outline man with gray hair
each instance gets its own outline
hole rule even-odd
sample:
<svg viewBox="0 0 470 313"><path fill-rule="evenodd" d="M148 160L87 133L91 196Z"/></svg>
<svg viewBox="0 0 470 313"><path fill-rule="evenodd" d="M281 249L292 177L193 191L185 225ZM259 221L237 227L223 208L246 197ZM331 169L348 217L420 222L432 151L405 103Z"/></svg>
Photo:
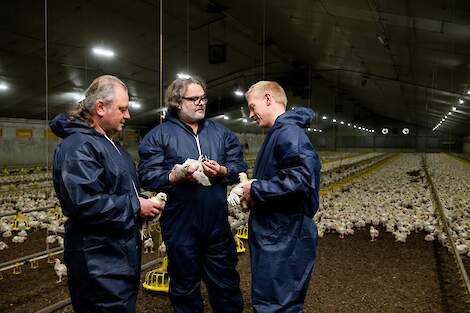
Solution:
<svg viewBox="0 0 470 313"><path fill-rule="evenodd" d="M241 147L238 139L232 132L217 122L205 118L207 100L205 83L196 78L177 79L170 84L166 92L165 99L168 110L167 120L150 131L144 138L139 148L141 160L139 167L139 176L144 189L155 191L165 191L169 196L160 221L163 238L167 248L169 274L171 279L169 295L176 313L194 313L203 312L203 302L200 292L201 277L206 283L210 302L215 313L242 313L243 303L239 285L239 276L236 270L237 259L235 242L228 221L228 211L226 198L227 186L238 181L238 173L246 171L247 167L244 161ZM209 178L209 184L201 184L193 178L196 168ZM183 171L182 163L187 163L187 159L200 160L200 165Z"/></svg>
<svg viewBox="0 0 470 313"><path fill-rule="evenodd" d="M141 242L139 232L142 218L153 218L161 212L160 206L139 196L139 186L134 164L129 154L118 144L111 139L112 135L122 130L130 116L128 109L128 91L126 85L116 77L109 75L104 75L95 79L85 92L85 98L72 111L58 115L49 124L53 132L64 140L55 149L53 165L53 184L64 214L68 219L65 225L64 258L68 274L68 284L74 312L135 312L135 308L140 279Z"/></svg>

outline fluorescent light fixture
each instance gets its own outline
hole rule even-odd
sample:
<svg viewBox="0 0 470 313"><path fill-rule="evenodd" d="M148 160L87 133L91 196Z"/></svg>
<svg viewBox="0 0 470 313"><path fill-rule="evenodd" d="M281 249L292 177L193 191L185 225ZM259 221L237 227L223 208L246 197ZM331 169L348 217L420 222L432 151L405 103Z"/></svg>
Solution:
<svg viewBox="0 0 470 313"><path fill-rule="evenodd" d="M327 116L322 116L322 120L326 120L327 118Z"/></svg>
<svg viewBox="0 0 470 313"><path fill-rule="evenodd" d="M336 123L336 119L331 120L334 122L332 123Z"/></svg>
<svg viewBox="0 0 470 313"><path fill-rule="evenodd" d="M135 101L129 101L129 106L134 109L139 109L141 108L141 104L139 102Z"/></svg>
<svg viewBox="0 0 470 313"><path fill-rule="evenodd" d="M82 94L77 92L73 92L75 93L72 93L72 97L73 97L75 101L79 102L85 99L85 96Z"/></svg>
<svg viewBox="0 0 470 313"><path fill-rule="evenodd" d="M7 84L3 82L0 82L0 90L8 90L9 88Z"/></svg>
<svg viewBox="0 0 470 313"><path fill-rule="evenodd" d="M234 90L234 94L239 97L245 96L244 95L243 91L242 91L238 89L235 91Z"/></svg>
<svg viewBox="0 0 470 313"><path fill-rule="evenodd" d="M182 79L188 79L192 77L188 74L184 73L178 73L177 76L177 78Z"/></svg>
<svg viewBox="0 0 470 313"><path fill-rule="evenodd" d="M462 99L460 99L458 100L459 104L463 104L464 102L464 100Z"/></svg>
<svg viewBox="0 0 470 313"><path fill-rule="evenodd" d="M229 117L228 116L224 114L223 117L224 120L229 120Z"/></svg>
<svg viewBox="0 0 470 313"><path fill-rule="evenodd" d="M114 57L114 52L111 50L106 48L100 47L94 47L92 50L95 55L101 56L105 57L110 58Z"/></svg>

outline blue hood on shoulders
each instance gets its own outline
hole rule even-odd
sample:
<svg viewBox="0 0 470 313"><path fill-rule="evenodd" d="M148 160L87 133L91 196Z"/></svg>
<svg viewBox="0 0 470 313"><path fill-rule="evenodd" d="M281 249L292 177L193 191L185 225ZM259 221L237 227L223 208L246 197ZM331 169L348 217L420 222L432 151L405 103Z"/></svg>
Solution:
<svg viewBox="0 0 470 313"><path fill-rule="evenodd" d="M94 129L89 126L86 122L80 119L72 117L67 113L62 113L58 115L53 119L49 122L49 126L55 135L61 138L65 138L77 132L88 133L95 133Z"/></svg>
<svg viewBox="0 0 470 313"><path fill-rule="evenodd" d="M292 110L287 111L278 117L275 122L274 126L278 125L287 124L294 124L302 128L307 128L310 126L311 122L315 115L315 113L311 109L303 107L297 107Z"/></svg>

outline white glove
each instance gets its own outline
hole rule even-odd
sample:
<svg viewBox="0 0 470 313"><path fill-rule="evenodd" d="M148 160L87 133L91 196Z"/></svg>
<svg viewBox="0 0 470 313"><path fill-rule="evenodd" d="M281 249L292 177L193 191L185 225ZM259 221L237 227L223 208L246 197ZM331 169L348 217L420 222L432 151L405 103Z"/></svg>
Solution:
<svg viewBox="0 0 470 313"><path fill-rule="evenodd" d="M231 190L227 199L227 203L228 202L230 206L234 207L240 204L240 199L243 193L243 190L241 186L244 183L239 183L233 188Z"/></svg>

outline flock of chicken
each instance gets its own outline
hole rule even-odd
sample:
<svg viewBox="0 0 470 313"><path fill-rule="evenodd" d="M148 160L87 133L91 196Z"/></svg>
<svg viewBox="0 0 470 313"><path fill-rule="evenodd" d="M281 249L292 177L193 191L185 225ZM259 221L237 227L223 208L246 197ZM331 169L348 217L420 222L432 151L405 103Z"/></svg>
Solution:
<svg viewBox="0 0 470 313"><path fill-rule="evenodd" d="M328 192L321 197L320 207L314 218L317 224L320 238L327 232L337 232L340 238L354 234L355 229L369 228L371 242L380 239L380 231L391 232L397 241L405 242L412 232L422 231L426 233L425 241L439 240L443 245L447 245L447 236L435 211L430 187L425 175L422 154L400 154L374 172L336 189L327 187ZM450 225L451 235L459 252L470 257L470 195L467 190L470 183L470 166L445 154L427 154L426 158L429 171L441 201L444 213ZM357 154L341 155L341 159L337 159L334 154L330 154L331 160L322 160L322 188L333 185L342 179L355 174L391 156L383 153ZM0 214L41 208L50 208L58 205L53 190L48 188L26 192L4 193L0 194ZM28 218L31 229L47 229L45 242L47 250L55 246L63 247L63 224L67 218L46 210L25 213ZM25 242L28 234L24 222L19 222L17 231L12 230L12 216L0 217L0 250L7 249L10 241L12 246ZM23 175L0 177L0 185L48 182L46 173L38 173L29 180ZM235 228L246 223L249 215L240 205L229 206L229 224ZM144 253L154 253L154 240L147 231L147 236L143 236L143 245ZM64 265L57 259L54 267L60 282L65 274ZM166 248L163 242L158 249L159 255L164 255ZM167 201L160 197L155 201Z"/></svg>

